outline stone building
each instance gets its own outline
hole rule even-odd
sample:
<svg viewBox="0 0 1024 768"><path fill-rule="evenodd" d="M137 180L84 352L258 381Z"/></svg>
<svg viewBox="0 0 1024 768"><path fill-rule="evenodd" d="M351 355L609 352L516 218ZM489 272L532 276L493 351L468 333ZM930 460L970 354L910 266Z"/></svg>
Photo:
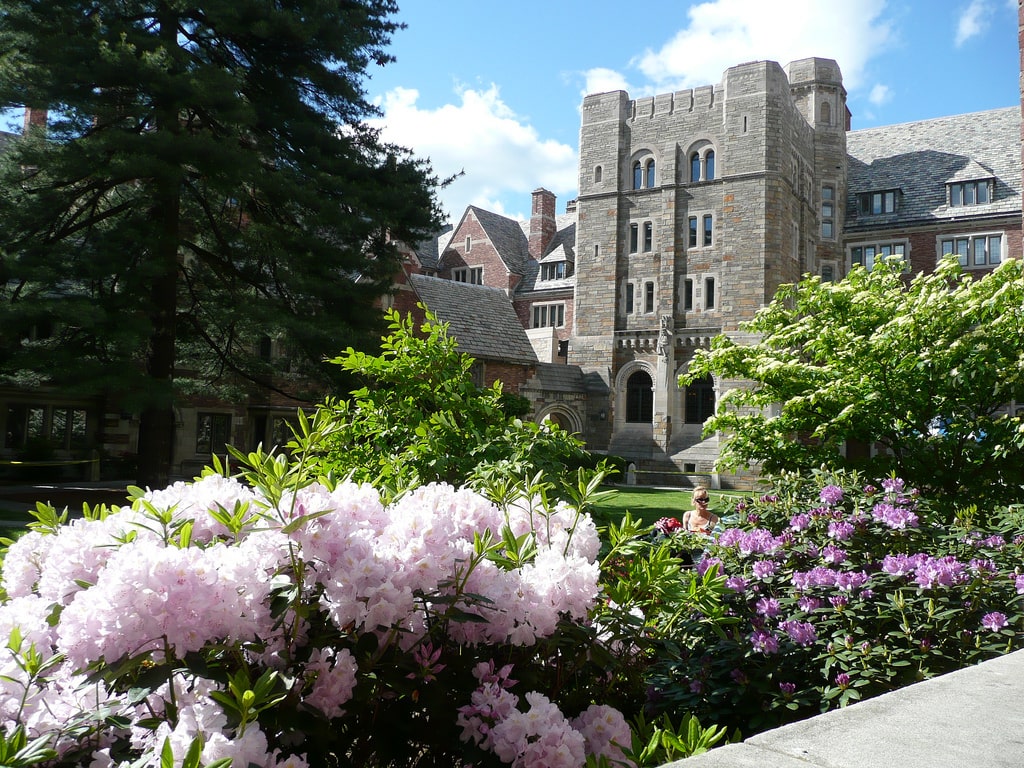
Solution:
<svg viewBox="0 0 1024 768"><path fill-rule="evenodd" d="M932 269L943 253L957 253L967 269L987 271L1002 259L1021 257L1021 113L1018 107L853 132L840 69L834 60L811 58L790 63L752 62L727 69L718 85L636 99L621 91L586 96L581 109L579 196L556 218L551 193L535 191L530 222L520 223L471 207L437 253L436 276L504 289L532 340L550 334L564 355L539 354L538 361L562 366L515 386L535 402L537 419L559 401L561 422L580 433L591 449L613 453L634 462L640 481L681 483L698 478L725 486L749 484L749 476L715 474L719 437L703 435L703 425L721 394L743 382L704 380L682 389L676 383L697 351L720 333L742 340L741 323L772 299L777 287L813 273L827 280L841 279L855 263L871 267L877 257L898 256L906 260L909 273Z"/></svg>

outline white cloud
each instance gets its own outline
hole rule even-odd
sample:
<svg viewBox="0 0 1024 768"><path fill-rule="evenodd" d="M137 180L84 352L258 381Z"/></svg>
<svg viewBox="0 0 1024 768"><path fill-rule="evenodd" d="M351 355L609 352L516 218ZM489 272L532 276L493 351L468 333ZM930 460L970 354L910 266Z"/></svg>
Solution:
<svg viewBox="0 0 1024 768"><path fill-rule="evenodd" d="M529 211L531 191L539 187L547 188L565 201L565 195L574 195L578 182L577 148L552 140L542 139L534 127L502 101L498 87L493 84L485 90L463 88L458 91L459 102L428 110L419 106L419 91L399 87L385 94L379 102L385 117L373 123L381 128L385 140L411 149L417 156L429 159L436 174L442 179L464 170L463 175L438 194L446 213L456 221L470 204L519 218Z"/></svg>
<svg viewBox="0 0 1024 768"><path fill-rule="evenodd" d="M855 2L822 2L818 0L786 0L782 2L766 2L762 0L713 0L691 7L688 12L688 23L660 50L647 50L632 62L651 82L655 93L718 83L726 69L744 61L775 60L784 65L794 60L815 56L833 58L840 64L847 90L862 87L870 58L881 53L894 38L892 27L883 17L886 0L859 0Z"/></svg>
<svg viewBox="0 0 1024 768"><path fill-rule="evenodd" d="M889 102L892 98L892 92L888 85L880 84L875 84L872 88L869 94L868 99L871 104L875 106L881 106Z"/></svg>
<svg viewBox="0 0 1024 768"><path fill-rule="evenodd" d="M585 88L582 95L604 93L619 90L632 91L625 77L614 70L606 68L594 68L584 72Z"/></svg>
<svg viewBox="0 0 1024 768"><path fill-rule="evenodd" d="M955 42L955 46L960 47L972 38L981 34L988 26L992 10L988 3L983 0L973 0L958 18Z"/></svg>

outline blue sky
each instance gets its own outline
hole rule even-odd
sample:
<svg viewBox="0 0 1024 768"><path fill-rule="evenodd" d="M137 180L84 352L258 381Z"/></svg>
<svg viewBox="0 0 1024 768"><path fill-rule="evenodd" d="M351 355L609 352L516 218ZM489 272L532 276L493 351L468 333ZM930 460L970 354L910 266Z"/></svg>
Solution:
<svg viewBox="0 0 1024 768"><path fill-rule="evenodd" d="M637 14L630 17L622 0L399 0L398 20L409 26L395 35L389 49L398 61L373 71L366 88L385 113L380 123L387 138L430 160L438 177L464 170L466 174L439 194L445 210L457 218L469 203L519 218L528 214L531 190L544 186L558 195L559 212L576 194L579 109L584 94L624 88L634 97L718 83L725 69L741 62L767 59L785 63L812 55L837 60L843 72L854 130L1018 104L1020 67L1016 0L711 0L699 3L664 0L634 2Z"/></svg>

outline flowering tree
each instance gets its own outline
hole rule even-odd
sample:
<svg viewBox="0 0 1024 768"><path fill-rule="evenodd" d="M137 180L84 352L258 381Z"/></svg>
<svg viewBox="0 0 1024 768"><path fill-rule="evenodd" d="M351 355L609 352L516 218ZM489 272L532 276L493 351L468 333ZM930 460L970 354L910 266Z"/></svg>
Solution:
<svg viewBox="0 0 1024 768"><path fill-rule="evenodd" d="M735 466L759 462L768 472L805 470L821 467L859 466L874 477L895 473L939 501L964 489L976 500L989 499L1004 503L1018 500L1024 483L1024 422L1019 414L1006 411L1007 403L1024 400L1024 265L1012 259L978 280L964 272L954 258L942 262L933 274L919 274L907 282L900 263L877 263L872 271L856 268L842 282L826 283L815 277L782 287L772 302L743 327L761 340L748 346L718 336L711 350L699 352L684 379L690 381L709 374L753 383L730 391L705 430L727 434L722 463ZM855 442L883 447L871 459L845 458L839 446Z"/></svg>

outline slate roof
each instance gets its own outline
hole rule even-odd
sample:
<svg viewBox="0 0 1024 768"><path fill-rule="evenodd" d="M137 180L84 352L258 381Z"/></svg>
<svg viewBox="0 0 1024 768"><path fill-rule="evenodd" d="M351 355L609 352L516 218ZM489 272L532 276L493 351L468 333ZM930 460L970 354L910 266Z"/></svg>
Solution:
<svg viewBox="0 0 1024 768"><path fill-rule="evenodd" d="M529 388L538 389L548 392L557 392L576 393L599 392L607 393L608 389L599 375L586 374L578 365L542 362L537 365L534 375L528 382Z"/></svg>
<svg viewBox="0 0 1024 768"><path fill-rule="evenodd" d="M545 263L555 261L565 260L570 266L570 276L564 279L539 281L540 269L539 262L532 259L527 259L522 279L516 289L517 294L541 290L551 290L563 288L574 288L576 281L574 271L577 215L573 213L556 215L556 233L540 261ZM522 222L523 232L528 232L529 222Z"/></svg>
<svg viewBox="0 0 1024 768"><path fill-rule="evenodd" d="M425 269L436 271L439 267L440 258L448 244L454 231L452 226L448 223L441 231L425 241L416 245L415 252L421 266Z"/></svg>
<svg viewBox="0 0 1024 768"><path fill-rule="evenodd" d="M847 231L956 220L964 217L997 216L1021 212L1021 112L1019 106L848 132L847 137L848 171L848 192L845 227ZM951 207L947 205L946 185L950 182L988 179L995 178L995 193L991 202L983 205ZM859 215L857 206L858 193L899 189L901 193L895 214Z"/></svg>
<svg viewBox="0 0 1024 768"><path fill-rule="evenodd" d="M447 280L412 273L410 282L420 299L440 320L449 324L449 333L457 340L460 351L479 359L496 360L534 366L538 359L506 293L501 289Z"/></svg>
<svg viewBox="0 0 1024 768"><path fill-rule="evenodd" d="M529 241L518 221L474 206L468 206L465 216L472 211L497 252L512 273L523 275L529 260Z"/></svg>

